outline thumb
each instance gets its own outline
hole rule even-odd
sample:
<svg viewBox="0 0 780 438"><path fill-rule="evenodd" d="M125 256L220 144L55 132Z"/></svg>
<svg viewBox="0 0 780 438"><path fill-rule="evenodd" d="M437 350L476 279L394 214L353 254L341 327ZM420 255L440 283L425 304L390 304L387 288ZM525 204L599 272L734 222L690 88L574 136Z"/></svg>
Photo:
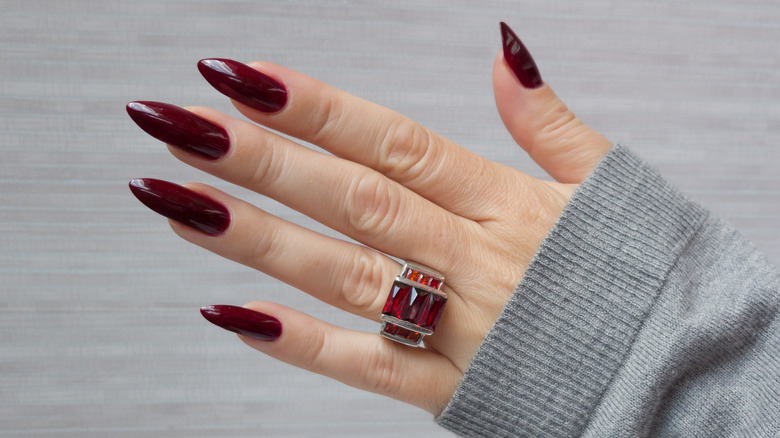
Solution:
<svg viewBox="0 0 780 438"><path fill-rule="evenodd" d="M590 128L574 115L543 80L530 54L516 35L505 23L500 23L504 51L495 58L493 78L496 105L503 122L514 139L530 156L540 166L557 181L565 183L579 183L585 179L611 147L611 143L600 134Z"/></svg>

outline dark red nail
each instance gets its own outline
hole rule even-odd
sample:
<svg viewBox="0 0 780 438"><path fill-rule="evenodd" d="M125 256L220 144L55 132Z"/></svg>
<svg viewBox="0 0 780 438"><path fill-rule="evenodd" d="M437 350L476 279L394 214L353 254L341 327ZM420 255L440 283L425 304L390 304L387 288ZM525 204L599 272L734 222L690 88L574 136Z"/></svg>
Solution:
<svg viewBox="0 0 780 438"><path fill-rule="evenodd" d="M147 101L136 101L128 104L126 108L129 115L135 123L152 137L186 151L207 159L217 159L226 154L230 145L228 134L222 127L208 120L179 107L166 103Z"/></svg>
<svg viewBox="0 0 780 438"><path fill-rule="evenodd" d="M216 89L228 97L248 106L263 112L275 112L280 110L285 106L287 99L287 93L283 84L276 80L242 63L228 59L204 59L198 62L198 69L206 80Z"/></svg>
<svg viewBox="0 0 780 438"><path fill-rule="evenodd" d="M207 197L187 188L162 180L145 178L132 180L129 184L131 191L141 202L152 210L164 216L200 231L209 235L219 235L229 227L230 219L228 210L221 204Z"/></svg>
<svg viewBox="0 0 780 438"><path fill-rule="evenodd" d="M540 73L532 57L522 42L506 23L502 22L500 23L503 46L503 51L504 57L508 65L514 74L524 87L529 88L536 88L542 85L543 83Z"/></svg>
<svg viewBox="0 0 780 438"><path fill-rule="evenodd" d="M277 339L281 335L282 327L280 321L272 316L259 312L241 307L229 305L211 305L200 308L201 314L210 322L224 329L256 339L264 341L272 341Z"/></svg>

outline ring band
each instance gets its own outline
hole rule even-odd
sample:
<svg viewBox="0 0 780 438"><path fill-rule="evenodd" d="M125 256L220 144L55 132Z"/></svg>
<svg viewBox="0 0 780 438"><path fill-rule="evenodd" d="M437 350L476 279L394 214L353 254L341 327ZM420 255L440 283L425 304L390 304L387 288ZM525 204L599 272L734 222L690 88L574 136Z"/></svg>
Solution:
<svg viewBox="0 0 780 438"><path fill-rule="evenodd" d="M416 347L420 345L424 336L432 334L440 318L447 300L446 294L440 290L444 282L444 276L433 269L411 262L405 262L399 276L394 280L393 285L382 311L381 317L383 324L380 334L389 339L407 345Z"/></svg>

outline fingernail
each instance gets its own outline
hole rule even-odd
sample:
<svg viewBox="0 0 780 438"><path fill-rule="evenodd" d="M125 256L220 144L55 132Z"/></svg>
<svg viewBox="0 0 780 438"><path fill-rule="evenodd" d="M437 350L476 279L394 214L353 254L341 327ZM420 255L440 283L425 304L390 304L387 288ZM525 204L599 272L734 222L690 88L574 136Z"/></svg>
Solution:
<svg viewBox="0 0 780 438"><path fill-rule="evenodd" d="M200 309L202 315L210 322L224 329L256 339L264 341L272 341L277 339L281 334L282 330L282 326L279 320L272 316L242 307L229 305L212 305L205 306Z"/></svg>
<svg viewBox="0 0 780 438"><path fill-rule="evenodd" d="M276 112L283 108L287 100L287 93L283 84L276 80L242 63L228 59L204 59L198 62L198 69L206 80L217 90L230 98L255 109L265 112Z"/></svg>
<svg viewBox="0 0 780 438"><path fill-rule="evenodd" d="M204 158L213 160L224 156L228 151L230 144L227 132L220 126L206 119L184 109L170 104L150 101L135 101L127 104L126 109L129 115L138 126L154 138Z"/></svg>
<svg viewBox="0 0 780 438"><path fill-rule="evenodd" d="M188 226L209 235L219 235L229 227L230 219L228 210L221 204L203 195L182 186L162 180L147 178L130 180L129 187L138 200L152 210L168 218Z"/></svg>
<svg viewBox="0 0 780 438"><path fill-rule="evenodd" d="M502 22L500 23L503 46L503 52L505 60L512 71L517 78L525 88L535 88L540 87L543 83L540 73L531 55L518 37L506 23Z"/></svg>

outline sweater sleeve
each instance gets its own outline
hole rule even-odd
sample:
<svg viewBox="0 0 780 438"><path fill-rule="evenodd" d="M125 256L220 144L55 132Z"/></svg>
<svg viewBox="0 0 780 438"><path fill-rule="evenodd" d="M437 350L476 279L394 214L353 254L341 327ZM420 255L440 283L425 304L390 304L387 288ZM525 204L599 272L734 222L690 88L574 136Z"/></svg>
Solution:
<svg viewBox="0 0 780 438"><path fill-rule="evenodd" d="M780 436L780 283L776 271L737 232L683 196L651 168L626 149L617 145L579 188L535 256L504 311L484 341L448 406L436 421L444 427L464 436L515 437L752 436Z"/></svg>

